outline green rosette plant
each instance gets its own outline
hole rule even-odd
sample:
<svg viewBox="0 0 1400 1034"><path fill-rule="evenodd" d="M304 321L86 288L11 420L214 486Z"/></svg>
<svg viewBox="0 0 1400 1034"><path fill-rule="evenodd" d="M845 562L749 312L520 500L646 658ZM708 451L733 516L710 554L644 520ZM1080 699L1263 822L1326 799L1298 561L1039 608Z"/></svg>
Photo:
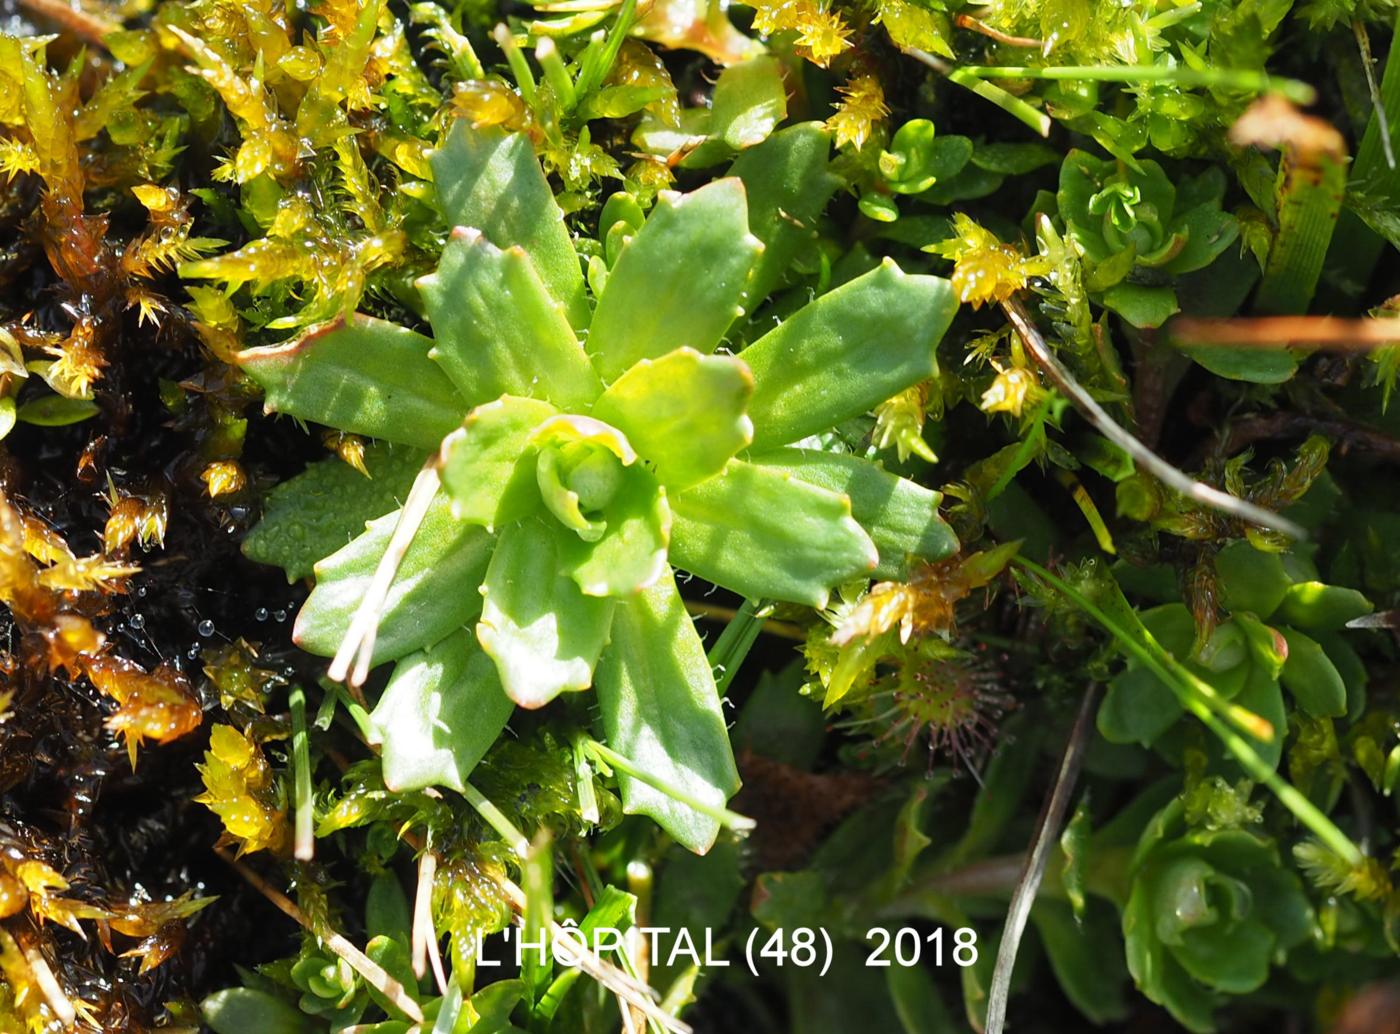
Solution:
<svg viewBox="0 0 1400 1034"><path fill-rule="evenodd" d="M1158 327L1179 308L1174 278L1207 267L1239 237L1238 221L1222 208L1227 178L1217 166L1173 183L1158 162L1142 158L1132 167L1113 159L1099 159L1082 150L1071 150L1061 166L1056 202L1061 219L1086 262L1086 288L1104 305L1137 327Z"/></svg>
<svg viewBox="0 0 1400 1034"><path fill-rule="evenodd" d="M855 577L899 577L912 555L935 559L956 551L956 539L937 513L939 496L854 455L823 452L800 444L934 374L934 349L957 307L948 282L904 273L891 260L817 298L734 355L716 351L736 321L760 302L794 252L781 198L812 181L792 168L748 164L750 179L722 178L690 193L664 195L603 269L595 255L587 277L598 298L590 310L580 259L526 138L457 124L433 160L439 203L452 230L436 270L417 283L434 337L359 314L286 345L245 351L241 366L265 388L267 408L427 453L402 510L371 512L366 531L315 565L316 586L297 619L295 640L312 653L336 655L379 576L395 569L363 660L396 664L368 727L382 749L386 784L397 791L435 784L457 788L505 726L515 705L537 709L563 692L597 688L603 734L628 812L649 814L691 850L704 851L717 834L719 810L739 784L711 667L676 585L674 567L753 599L825 606L830 587ZM770 144L826 163L811 126ZM413 538L387 568L380 561L409 530ZM318 482L307 509L326 505L325 485Z"/></svg>
<svg viewBox="0 0 1400 1034"><path fill-rule="evenodd" d="M1283 867L1273 841L1240 829L1187 830L1181 800L1169 805L1150 822L1134 854L1131 890L1122 916L1128 967L1140 990L1193 1032L1213 1031L1212 1012L1231 995L1249 994L1265 984L1272 965L1307 938L1314 923L1313 912L1297 875Z"/></svg>
<svg viewBox="0 0 1400 1034"><path fill-rule="evenodd" d="M1244 538L1227 544L1215 557L1218 597L1227 614L1204 643L1196 645L1197 628L1190 610L1179 601L1141 611L1141 623L1153 638L1196 676L1208 682L1223 699L1243 707L1280 729L1287 724L1289 710L1283 693L1287 690L1303 717L1324 721L1363 713L1366 676L1364 664L1343 634L1348 623L1373 611L1371 602L1355 589L1319 582L1316 565L1304 558L1261 550ZM1179 697L1141 662L1133 661L1111 681L1098 717L1099 732L1110 742L1153 744L1186 713ZM1284 754L1280 736L1254 743L1261 757L1276 768Z"/></svg>

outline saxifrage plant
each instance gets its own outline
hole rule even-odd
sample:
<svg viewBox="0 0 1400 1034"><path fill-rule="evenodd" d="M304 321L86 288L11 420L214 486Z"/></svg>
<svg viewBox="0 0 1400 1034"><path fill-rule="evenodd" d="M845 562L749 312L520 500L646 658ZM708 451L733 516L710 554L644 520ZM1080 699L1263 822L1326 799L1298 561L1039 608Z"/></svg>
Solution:
<svg viewBox="0 0 1400 1034"><path fill-rule="evenodd" d="M1213 1031L1212 1012L1225 996L1248 993L1264 985L1273 962L1307 939L1315 918L1298 876L1280 866L1277 847L1271 840L1244 829L1189 829L1179 799L1166 807L1149 824L1134 854L1131 892L1122 918L1128 968L1146 996L1163 1006L1190 1031Z"/></svg>
<svg viewBox="0 0 1400 1034"><path fill-rule="evenodd" d="M936 513L939 496L855 456L801 448L799 443L873 407L934 373L934 348L958 306L945 279L904 273L889 260L799 310L736 355L716 353L733 323L758 303L763 242L750 231L745 185L738 177L719 179L691 193L664 195L647 219L605 229L626 237L610 267L589 269L598 300L590 313L580 260L526 138L462 123L433 159L439 201L453 230L436 271L417 284L434 337L359 314L287 345L245 351L241 366L264 387L269 409L430 452L404 507L370 522L364 534L316 564L317 586L297 619L296 641L314 654L337 654L360 613L378 620L363 661L397 663L370 721L370 737L382 744L386 785L399 790L437 784L457 788L506 725L514 705L539 708L562 692L598 688L603 731L628 812L649 814L691 850L707 850L719 829L718 811L739 784L711 667L676 585L673 566L752 599L824 606L831 586L856 577L899 575L911 554L934 560L954 552L957 540ZM397 565L397 576L380 603L374 589Z"/></svg>

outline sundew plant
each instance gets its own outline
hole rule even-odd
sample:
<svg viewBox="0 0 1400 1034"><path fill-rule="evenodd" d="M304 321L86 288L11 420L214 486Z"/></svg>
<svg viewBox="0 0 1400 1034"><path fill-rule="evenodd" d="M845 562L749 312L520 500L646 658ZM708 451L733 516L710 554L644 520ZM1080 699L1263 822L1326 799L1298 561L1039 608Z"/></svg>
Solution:
<svg viewBox="0 0 1400 1034"><path fill-rule="evenodd" d="M786 0L266 1L16 2L0 47L0 1034L478 1034L1188 1031L1386 1032L1400 1015L1400 460L1400 177L1400 11L1388 0Z"/></svg>

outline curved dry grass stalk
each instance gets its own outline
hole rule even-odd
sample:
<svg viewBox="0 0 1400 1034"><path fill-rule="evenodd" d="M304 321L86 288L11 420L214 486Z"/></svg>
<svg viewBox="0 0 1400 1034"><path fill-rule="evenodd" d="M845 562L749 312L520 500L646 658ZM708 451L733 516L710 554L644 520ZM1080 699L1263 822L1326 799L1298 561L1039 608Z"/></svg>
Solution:
<svg viewBox="0 0 1400 1034"><path fill-rule="evenodd" d="M320 938L328 949L342 959L366 981L415 1023L423 1024L424 1016L417 1002L408 994L403 986L341 934L331 931L317 931L299 907L284 894L269 884L248 866L228 853L226 849L214 846L213 851L251 886L282 912L306 929Z"/></svg>
<svg viewBox="0 0 1400 1034"><path fill-rule="evenodd" d="M123 26L119 20L112 20L76 4L71 4L63 0L18 0L19 6L36 19L49 22L90 44L105 48L104 38L109 34L120 30Z"/></svg>
<svg viewBox="0 0 1400 1034"><path fill-rule="evenodd" d="M1400 319L1388 318L1354 319L1326 316L1276 316L1249 318L1202 318L1178 317L1167 325L1167 332L1174 343L1188 347L1223 345L1266 349L1304 346L1342 352L1369 352L1400 341Z"/></svg>
<svg viewBox="0 0 1400 1034"><path fill-rule="evenodd" d="M379 624L387 597L399 568L415 536L440 485L436 455L428 460L417 475L403 506L386 550L329 668L328 675L335 682L347 681L356 692L366 679L371 663Z"/></svg>
<svg viewBox="0 0 1400 1034"><path fill-rule="evenodd" d="M1098 685L1091 685L1085 691L1077 717L1063 755L1054 786L1043 811L1037 832L1010 903L990 985L984 1034L1000 1034L1003 1030L1012 974L1021 939L1046 869L1050 854L1062 828L1087 744L1099 693Z"/></svg>
<svg viewBox="0 0 1400 1034"><path fill-rule="evenodd" d="M654 989L597 956L587 945L577 930L564 927L551 920L549 927L551 942L555 945L556 957L561 964L580 970L619 998L626 1017L628 1005L643 1013L648 1020L675 1034L693 1034L693 1029L686 1023L664 1011L658 1003L658 996ZM512 881L501 877L500 882L512 907L516 924L523 925L523 914L526 902L524 891Z"/></svg>
<svg viewBox="0 0 1400 1034"><path fill-rule="evenodd" d="M1075 407L1099 432L1130 455L1135 463L1169 487L1195 501L1241 520L1280 532L1300 541L1306 538L1306 532L1297 524L1277 514L1192 478L1163 459L1113 419L1054 355L1019 298L1014 295L1002 303L1003 309L1035 363Z"/></svg>

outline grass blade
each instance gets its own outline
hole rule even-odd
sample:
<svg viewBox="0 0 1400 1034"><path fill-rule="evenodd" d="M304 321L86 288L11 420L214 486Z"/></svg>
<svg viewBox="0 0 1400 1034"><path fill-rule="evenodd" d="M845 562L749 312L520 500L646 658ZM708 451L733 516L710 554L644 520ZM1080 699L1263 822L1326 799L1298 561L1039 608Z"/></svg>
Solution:
<svg viewBox="0 0 1400 1034"><path fill-rule="evenodd" d="M1300 113L1282 97L1271 96L1254 103L1231 128L1230 139L1237 147L1261 146L1281 149L1282 154L1275 191L1277 232L1269 252L1263 278L1255 298L1255 306L1265 313L1294 314L1305 312L1312 300L1341 208L1347 182L1347 151L1342 135L1328 122Z"/></svg>
<svg viewBox="0 0 1400 1034"><path fill-rule="evenodd" d="M294 796L295 812L294 835L294 856L300 861L311 861L314 856L314 817L313 794L306 715L305 693L300 686L291 688L289 696L292 724L292 746L294 773Z"/></svg>

